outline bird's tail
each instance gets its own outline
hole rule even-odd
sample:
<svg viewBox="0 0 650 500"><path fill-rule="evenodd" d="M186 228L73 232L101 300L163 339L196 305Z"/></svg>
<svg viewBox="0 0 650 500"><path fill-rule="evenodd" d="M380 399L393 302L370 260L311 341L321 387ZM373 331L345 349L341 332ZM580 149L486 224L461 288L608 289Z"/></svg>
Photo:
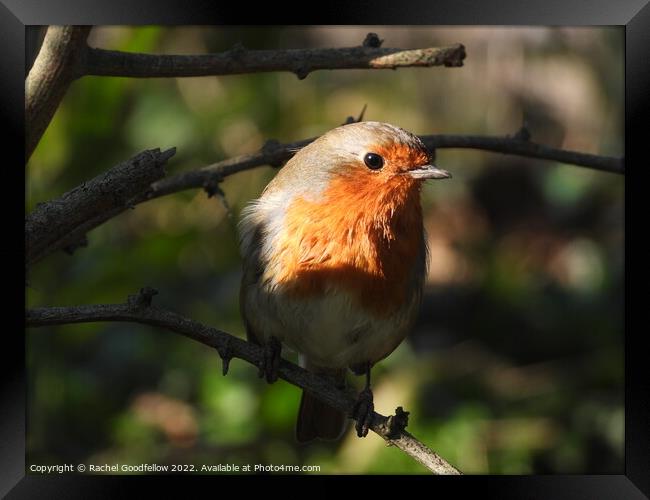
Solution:
<svg viewBox="0 0 650 500"><path fill-rule="evenodd" d="M346 414L332 407L318 399L310 392L303 390L298 416L296 428L296 437L299 442L308 442L318 438L326 440L336 440L340 438L345 430L347 421ZM333 378L338 386L344 386L346 370L327 370L315 367L306 362L305 368L314 373L327 375Z"/></svg>

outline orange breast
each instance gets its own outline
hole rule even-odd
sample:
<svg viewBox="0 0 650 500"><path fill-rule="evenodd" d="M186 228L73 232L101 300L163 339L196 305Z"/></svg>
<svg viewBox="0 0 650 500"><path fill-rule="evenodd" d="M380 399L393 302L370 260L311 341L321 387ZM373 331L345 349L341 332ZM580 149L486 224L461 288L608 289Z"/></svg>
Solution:
<svg viewBox="0 0 650 500"><path fill-rule="evenodd" d="M419 183L403 176L380 177L367 170L352 169L334 177L318 202L297 198L287 209L285 221L286 229L274 258L279 259L280 276L273 277L288 293L303 297L321 294L329 287L334 285L348 291L362 308L379 315L389 315L405 303L409 295L413 265L423 247L422 217L419 196Z"/></svg>

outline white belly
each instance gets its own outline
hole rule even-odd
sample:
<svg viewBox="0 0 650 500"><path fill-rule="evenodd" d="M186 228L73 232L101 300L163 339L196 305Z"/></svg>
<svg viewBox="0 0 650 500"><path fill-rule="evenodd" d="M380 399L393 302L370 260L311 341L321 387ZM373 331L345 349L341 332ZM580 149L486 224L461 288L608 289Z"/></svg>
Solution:
<svg viewBox="0 0 650 500"><path fill-rule="evenodd" d="M346 291L333 290L321 297L298 298L288 296L276 290L269 294L263 287L252 286L247 291L246 298L249 321L257 334L266 340L273 335L288 347L305 356L312 364L329 368L345 368L365 362L373 363L386 356L402 341L411 325L417 312L417 301L390 316L376 317L360 308Z"/></svg>

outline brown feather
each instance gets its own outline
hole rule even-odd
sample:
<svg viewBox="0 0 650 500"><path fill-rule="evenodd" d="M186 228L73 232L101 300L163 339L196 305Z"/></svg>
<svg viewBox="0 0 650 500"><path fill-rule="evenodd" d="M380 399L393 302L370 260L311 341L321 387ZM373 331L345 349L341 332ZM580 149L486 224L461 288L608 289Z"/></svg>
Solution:
<svg viewBox="0 0 650 500"><path fill-rule="evenodd" d="M298 415L296 427L296 437L297 441L302 443L311 441L315 439L332 440L336 440L340 438L345 431L347 421L346 414L332 407L319 399L308 391L303 390ZM345 370L330 370L318 369L308 364L307 369L313 372L323 374L325 373L334 378L335 382L340 386L344 386L345 376Z"/></svg>

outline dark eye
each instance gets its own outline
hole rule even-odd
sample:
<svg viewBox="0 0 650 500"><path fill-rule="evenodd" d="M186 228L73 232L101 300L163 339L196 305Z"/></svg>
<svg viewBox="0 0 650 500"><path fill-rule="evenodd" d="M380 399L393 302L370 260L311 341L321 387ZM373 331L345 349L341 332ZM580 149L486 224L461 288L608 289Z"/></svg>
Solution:
<svg viewBox="0 0 650 500"><path fill-rule="evenodd" d="M377 170L383 167L384 163L383 158L379 155L375 153L367 153L364 158L364 161L367 167L373 170Z"/></svg>

